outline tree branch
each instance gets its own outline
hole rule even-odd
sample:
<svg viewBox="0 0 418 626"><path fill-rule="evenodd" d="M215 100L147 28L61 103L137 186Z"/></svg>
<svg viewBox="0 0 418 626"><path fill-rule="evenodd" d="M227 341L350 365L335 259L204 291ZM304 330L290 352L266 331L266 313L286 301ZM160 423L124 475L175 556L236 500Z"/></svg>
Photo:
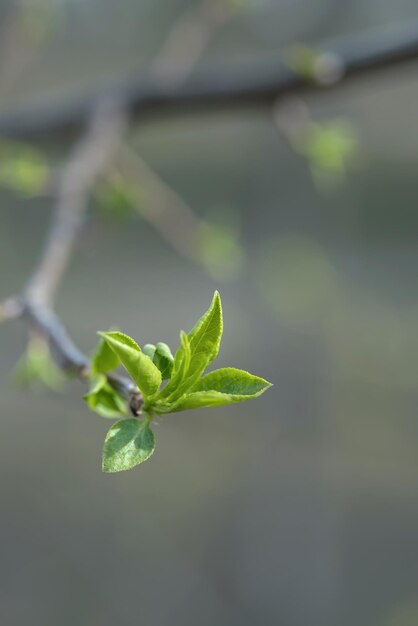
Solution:
<svg viewBox="0 0 418 626"><path fill-rule="evenodd" d="M56 192L56 206L45 248L41 260L22 295L6 300L0 308L0 318L7 319L26 318L30 325L46 337L61 368L83 379L88 377L90 366L89 358L80 351L53 310L52 305L56 291L70 259L82 224L90 191L99 176L106 167L113 152L122 137L126 122L126 116L120 103L113 101L103 101L98 105L84 134L74 146L67 163L62 169ZM108 374L108 380L129 402L132 411L136 416L142 403L142 397L133 381L128 378L114 374Z"/></svg>
<svg viewBox="0 0 418 626"><path fill-rule="evenodd" d="M195 249L196 239L199 233L207 227L207 223L193 212L181 197L162 180L145 162L138 154L127 145L123 145L116 155L114 170L121 175L122 180L127 181L135 202L135 207L138 213L151 224L179 255L196 262L197 258ZM143 187L146 194L145 202L143 196Z"/></svg>
<svg viewBox="0 0 418 626"><path fill-rule="evenodd" d="M0 115L0 135L29 138L52 136L61 132L74 132L79 130L100 100L117 97L126 103L127 109L133 118L149 119L169 115L221 109L270 108L278 99L298 93L309 93L339 85L344 82L418 59L418 22L406 25L343 39L324 47L325 53L318 60L318 73L310 77L293 72L282 64L274 67L252 67L248 69L224 67L215 71L200 71L185 80L162 80L152 70L148 76L130 77L106 87L95 88L93 92L80 94L60 102L28 106Z"/></svg>
<svg viewBox="0 0 418 626"><path fill-rule="evenodd" d="M99 175L107 165L115 147L122 135L125 125L125 117L117 103L106 101L97 107L85 134L75 145L57 183L57 204L43 256L26 289L26 298L41 305L50 306L56 291L70 258L82 224L90 190Z"/></svg>
<svg viewBox="0 0 418 626"><path fill-rule="evenodd" d="M74 372L82 379L88 376L89 360L76 346L51 308L58 285L67 266L82 222L90 190L107 163L124 130L126 117L118 103L123 102L126 110L133 119L144 119L185 112L254 107L270 109L280 98L297 93L308 93L403 63L418 60L418 22L400 28L338 42L317 58L317 70L309 77L291 71L283 66L242 71L229 67L216 72L201 72L190 78L187 72L174 72L172 81L151 71L150 75L133 82L131 77L123 82L60 103L31 106L0 116L0 134L28 138L53 136L60 132L81 132L87 122L87 130L74 147L67 164L62 170L57 189L57 204L45 250L39 265L22 295L8 300L0 306L0 319L27 318L30 324L48 338L61 367ZM131 379L110 374L107 379L128 400L133 413L138 414L143 398Z"/></svg>

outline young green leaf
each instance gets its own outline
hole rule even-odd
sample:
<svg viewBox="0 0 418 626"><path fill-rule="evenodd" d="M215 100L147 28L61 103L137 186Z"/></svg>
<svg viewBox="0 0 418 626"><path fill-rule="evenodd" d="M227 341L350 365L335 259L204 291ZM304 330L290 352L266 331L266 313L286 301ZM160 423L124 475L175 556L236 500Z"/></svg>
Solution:
<svg viewBox="0 0 418 626"><path fill-rule="evenodd" d="M154 435L147 422L136 419L124 419L119 421L111 427L106 436L103 450L102 467L103 471L109 473L114 473L130 469L143 462L151 456L155 447Z"/></svg>
<svg viewBox="0 0 418 626"><path fill-rule="evenodd" d="M95 352L92 358L91 370L93 375L98 374L104 374L115 369L120 365L120 361L117 355L110 347L102 336Z"/></svg>
<svg viewBox="0 0 418 626"><path fill-rule="evenodd" d="M150 358L153 359L155 354L156 346L152 344L147 344L143 346L143 353Z"/></svg>
<svg viewBox="0 0 418 626"><path fill-rule="evenodd" d="M89 391L84 397L90 409L103 417L110 418L116 418L127 414L127 408L126 403L122 397L111 386L104 375L99 375L93 378L91 387Z"/></svg>
<svg viewBox="0 0 418 626"><path fill-rule="evenodd" d="M160 371L163 379L164 380L171 378L173 366L174 359L170 349L168 345L162 342L156 344L155 352L153 357L153 361Z"/></svg>
<svg viewBox="0 0 418 626"><path fill-rule="evenodd" d="M223 321L221 301L219 292L215 291L211 304L209 308L196 324L188 336L191 352L190 372L198 371L202 373L210 362L216 357L219 351L223 329Z"/></svg>
<svg viewBox="0 0 418 626"><path fill-rule="evenodd" d="M180 385L186 376L190 366L191 354L190 344L187 336L185 332L181 330L180 335L180 345L178 348L174 357L171 379L169 382L160 393L158 397L164 399L170 397Z"/></svg>
<svg viewBox="0 0 418 626"><path fill-rule="evenodd" d="M151 396L157 392L160 386L162 379L160 372L149 357L142 353L137 343L130 337L120 332L116 332L99 333L118 357L123 365L144 395Z"/></svg>
<svg viewBox="0 0 418 626"><path fill-rule="evenodd" d="M214 391L235 396L252 397L257 397L270 387L271 383L260 377L254 375L244 370L229 367L212 371L201 378L193 387L192 391Z"/></svg>
<svg viewBox="0 0 418 626"><path fill-rule="evenodd" d="M172 371L172 381L175 382L179 375L180 369L183 373L183 374L187 372L190 363L191 355L190 345L187 334L182 330L180 333L180 344L175 354L174 359Z"/></svg>
<svg viewBox="0 0 418 626"><path fill-rule="evenodd" d="M232 368L223 368L210 373L200 379L193 387L190 393L181 398L171 409L174 412L195 408L217 406L238 402L246 401L258 397L272 385L269 382L259 377L253 375L243 370Z"/></svg>
<svg viewBox="0 0 418 626"><path fill-rule="evenodd" d="M216 291L213 297L210 307L199 320L187 337L190 348L190 361L186 369L182 363L182 374L181 378L175 376L177 369L176 357L174 362L172 379L165 389L164 392L165 397L169 397L170 402L176 401L190 389L195 383L209 364L218 355L223 329L223 323L221 302L219 293Z"/></svg>

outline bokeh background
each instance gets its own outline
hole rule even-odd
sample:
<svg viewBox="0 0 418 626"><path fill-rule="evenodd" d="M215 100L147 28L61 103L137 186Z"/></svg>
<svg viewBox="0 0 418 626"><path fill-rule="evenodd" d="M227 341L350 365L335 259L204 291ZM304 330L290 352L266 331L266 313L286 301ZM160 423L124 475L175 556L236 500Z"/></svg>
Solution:
<svg viewBox="0 0 418 626"><path fill-rule="evenodd" d="M157 448L153 459L129 473L105 476L100 470L101 445L109 422L89 412L81 399L82 384L72 381L62 393L25 391L14 387L9 374L25 349L25 329L21 322L0 326L0 487L1 501L0 622L6 626L109 626L130 624L198 626L416 626L418 622L418 481L417 477L418 389L418 179L417 66L408 66L310 96L304 103L314 139L298 149L270 116L252 111L167 119L130 130L128 141L132 149L194 215L210 224L192 253L174 249L148 216L159 204L139 179L134 212L127 194L101 188L92 198L87 224L58 298L57 309L80 347L93 350L97 330L117 324L141 343L163 340L176 348L179 328L187 330L207 307L214 289L221 289L226 327L218 364L242 367L270 379L275 386L256 402L224 408L179 413L162 420L156 428ZM195 15L197 3L178 0L33 0L20 3L1 1L0 113L17 106L69 96L102 81L147 70L182 14ZM195 68L268 63L299 42L312 46L338 36L418 18L416 2L376 0L250 0L225 5ZM69 145L58 139L41 148L1 143L0 296L5 297L23 286L40 253L52 206L50 197L34 192L44 160L53 166L65 159ZM291 101L281 117L302 106Z"/></svg>

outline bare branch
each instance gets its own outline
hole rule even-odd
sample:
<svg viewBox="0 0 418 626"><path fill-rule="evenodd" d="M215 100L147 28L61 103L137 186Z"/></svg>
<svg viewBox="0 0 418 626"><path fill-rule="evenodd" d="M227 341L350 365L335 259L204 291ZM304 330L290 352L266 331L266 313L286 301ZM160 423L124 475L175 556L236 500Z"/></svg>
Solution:
<svg viewBox="0 0 418 626"><path fill-rule="evenodd" d="M196 243L198 236L207 226L206 222L195 215L185 201L150 168L142 158L127 145L122 145L118 151L113 172L109 170L109 178L119 171L123 179L128 180L134 199L137 212L152 225L179 255L196 262ZM199 61L208 45L211 37L217 28L232 16L223 0L201 0L191 9L182 14L172 26L166 40L151 63L152 74L159 80L179 83L187 79ZM142 199L142 187L146 192L146 200Z"/></svg>
<svg viewBox="0 0 418 626"><path fill-rule="evenodd" d="M108 162L121 138L126 124L126 117L120 104L108 101L99 104L85 133L75 145L67 163L62 169L56 192L56 208L44 252L40 262L22 295L5 301L0 307L0 319L26 318L31 326L47 338L58 364L62 369L83 379L88 378L90 365L88 357L80 351L53 310L52 305L57 288L66 269L76 242L83 219L91 189ZM131 379L111 373L108 377L108 382L128 400L133 414L137 415L142 403L142 396Z"/></svg>
<svg viewBox="0 0 418 626"><path fill-rule="evenodd" d="M120 172L122 179L128 181L129 187L133 193L137 212L153 226L178 254L196 262L196 251L194 245L198 235L206 227L206 222L196 216L183 199L158 176L145 162L141 157L128 146L124 145L119 150L115 160L116 171ZM142 187L146 190L146 199L143 198Z"/></svg>
<svg viewBox="0 0 418 626"><path fill-rule="evenodd" d="M324 47L323 65L334 71L328 73L326 81L320 62L318 76L309 77L293 72L281 63L272 67L252 67L245 70L234 67L223 67L214 71L201 71L183 81L163 81L154 75L152 69L149 76L130 77L109 86L97 88L90 93L84 93L64 101L24 107L0 116L0 134L7 136L28 137L55 135L60 132L73 132L80 129L99 100L118 97L126 103L131 117L139 117L141 121L179 113L208 112L216 110L259 108L269 109L280 98L294 94L309 93L339 85L349 80L391 68L402 63L415 62L418 58L418 21L401 26L343 39Z"/></svg>
<svg viewBox="0 0 418 626"><path fill-rule="evenodd" d="M67 163L62 170L57 186L57 205L46 246L41 260L26 289L26 299L44 306L50 306L63 274L67 266L83 220L89 193L97 178L106 166L113 153L113 149L121 138L125 125L125 117L120 108L115 102L106 102L99 106L86 133L74 147Z"/></svg>

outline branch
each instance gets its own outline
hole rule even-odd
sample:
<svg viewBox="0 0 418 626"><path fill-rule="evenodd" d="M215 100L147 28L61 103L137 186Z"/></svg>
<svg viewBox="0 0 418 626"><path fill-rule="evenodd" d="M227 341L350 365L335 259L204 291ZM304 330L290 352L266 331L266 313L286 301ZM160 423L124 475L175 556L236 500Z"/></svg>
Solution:
<svg viewBox="0 0 418 626"><path fill-rule="evenodd" d="M81 379L88 378L90 366L89 358L79 350L52 308L52 303L63 274L66 269L76 242L86 209L90 191L99 176L108 165L109 160L121 138L126 124L126 117L120 105L114 101L106 101L98 105L84 134L74 146L67 163L63 168L57 185L56 198L56 206L45 248L40 262L22 295L6 300L0 308L0 319L26 318L31 326L42 333L48 339L60 368L76 375ZM132 380L116 374L108 374L108 382L128 400L133 414L138 414L142 401L142 397Z"/></svg>
<svg viewBox="0 0 418 626"><path fill-rule="evenodd" d="M206 223L195 215L180 196L165 183L145 162L140 155L133 151L128 145L124 145L117 151L115 168L108 173L111 180L112 175L120 173L123 179L128 181L134 197L137 212L152 225L179 255L196 262L196 255L193 244L198 233L204 229ZM230 14L225 9L224 3L214 0L200 0L192 9L183 13L172 26L165 42L150 65L153 76L159 77L166 82L184 82L198 63L209 43L211 36L220 23L225 23ZM142 186L148 191L145 203L142 197Z"/></svg>
<svg viewBox="0 0 418 626"><path fill-rule="evenodd" d="M127 181L135 202L135 207L138 213L151 224L179 255L196 262L196 253L194 247L198 234L207 226L206 222L195 214L180 196L163 181L145 162L142 157L125 144L120 149L116 157L113 171L121 175L122 180ZM144 202L142 187L146 190L146 197Z"/></svg>
<svg viewBox="0 0 418 626"><path fill-rule="evenodd" d="M89 192L99 175L107 165L115 147L122 135L125 125L125 117L117 104L112 101L106 101L97 107L86 133L75 145L57 183L57 206L43 255L38 267L26 288L26 298L43 305L50 305L70 258L84 218Z"/></svg>
<svg viewBox="0 0 418 626"><path fill-rule="evenodd" d="M51 136L61 132L75 132L81 128L99 100L117 97L126 103L130 116L150 119L162 116L195 111L207 112L215 110L256 108L269 109L278 99L298 93L309 93L339 85L347 81L418 59L418 22L337 41L324 48L325 51L319 60L317 76L309 77L293 72L282 64L274 67L254 67L248 68L224 67L215 71L201 71L185 80L166 81L155 75L152 70L148 76L129 77L105 88L101 87L54 104L34 105L0 115L0 135L28 138Z"/></svg>

